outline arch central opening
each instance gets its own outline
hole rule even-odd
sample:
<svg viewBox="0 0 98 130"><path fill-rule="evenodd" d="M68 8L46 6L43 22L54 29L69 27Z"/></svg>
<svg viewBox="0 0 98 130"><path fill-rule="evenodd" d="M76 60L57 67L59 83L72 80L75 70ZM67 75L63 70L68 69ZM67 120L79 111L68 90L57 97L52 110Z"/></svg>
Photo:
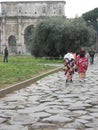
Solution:
<svg viewBox="0 0 98 130"><path fill-rule="evenodd" d="M16 53L17 52L16 47L16 37L12 35L8 38L8 44L10 49L10 53Z"/></svg>
<svg viewBox="0 0 98 130"><path fill-rule="evenodd" d="M33 35L34 27L35 26L31 25L29 26L25 29L24 36L24 41L26 52L27 53L31 53L31 44L33 39Z"/></svg>

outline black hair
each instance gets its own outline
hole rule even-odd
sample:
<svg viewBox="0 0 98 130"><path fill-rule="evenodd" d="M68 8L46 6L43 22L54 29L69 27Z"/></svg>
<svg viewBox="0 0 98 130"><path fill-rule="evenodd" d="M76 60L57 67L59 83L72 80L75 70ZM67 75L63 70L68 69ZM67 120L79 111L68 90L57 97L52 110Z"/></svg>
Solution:
<svg viewBox="0 0 98 130"><path fill-rule="evenodd" d="M83 50L81 51L80 52L80 57L82 57L80 58L85 57L85 51Z"/></svg>

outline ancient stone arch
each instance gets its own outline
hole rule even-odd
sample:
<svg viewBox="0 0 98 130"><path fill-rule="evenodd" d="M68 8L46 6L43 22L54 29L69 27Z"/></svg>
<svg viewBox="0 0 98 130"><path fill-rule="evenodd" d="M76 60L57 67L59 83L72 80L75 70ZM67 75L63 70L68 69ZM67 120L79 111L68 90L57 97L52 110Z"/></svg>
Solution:
<svg viewBox="0 0 98 130"><path fill-rule="evenodd" d="M4 51L5 46L8 46L9 52L12 53L17 53L28 54L29 52L29 47L30 49L29 42L28 33L30 33L30 29L31 29L36 26L36 24L42 20L43 18L50 17L58 16L65 17L65 0L51 0L47 1L48 0L44 1L27 1L5 2L1 2L1 8L0 25L0 53Z"/></svg>
<svg viewBox="0 0 98 130"><path fill-rule="evenodd" d="M13 53L17 52L16 51L16 37L14 35L10 35L12 36L9 36L8 41L8 45L10 50L9 51Z"/></svg>

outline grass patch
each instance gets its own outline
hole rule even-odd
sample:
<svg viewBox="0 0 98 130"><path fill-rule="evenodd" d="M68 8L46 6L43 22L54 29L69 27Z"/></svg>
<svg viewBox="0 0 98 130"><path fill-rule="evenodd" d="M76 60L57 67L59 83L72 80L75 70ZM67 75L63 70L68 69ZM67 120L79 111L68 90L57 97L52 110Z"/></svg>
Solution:
<svg viewBox="0 0 98 130"><path fill-rule="evenodd" d="M28 56L22 55L18 55L12 56L13 55L9 56L9 62L12 63L55 63L53 64L58 63L62 63L62 60L58 60L52 59L51 60L47 58L47 59L43 57L44 58L36 58L30 55ZM0 56L0 60L2 63L3 59L3 57L1 54Z"/></svg>
<svg viewBox="0 0 98 130"><path fill-rule="evenodd" d="M42 73L43 72L47 71L51 69L56 68L55 66L43 65L46 63L60 63L63 61L61 60L49 60L37 58L37 59L31 56L9 56L9 61L8 63L4 63L3 61L3 57L1 54L0 59L0 88L3 88L14 84L28 79L38 75ZM39 63L44 63L40 65Z"/></svg>

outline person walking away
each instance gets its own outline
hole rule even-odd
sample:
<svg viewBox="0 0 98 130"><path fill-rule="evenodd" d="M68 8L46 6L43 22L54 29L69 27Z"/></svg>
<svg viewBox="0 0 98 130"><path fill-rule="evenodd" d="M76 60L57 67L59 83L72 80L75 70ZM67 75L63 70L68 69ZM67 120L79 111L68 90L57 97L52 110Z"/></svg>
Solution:
<svg viewBox="0 0 98 130"><path fill-rule="evenodd" d="M8 51L7 47L5 47L4 52L4 62L8 62Z"/></svg>
<svg viewBox="0 0 98 130"><path fill-rule="evenodd" d="M78 58L77 63L76 64L78 68L79 80L81 82L85 81L86 76L86 72L88 68L88 59L85 55L85 51L83 50L81 50L79 55Z"/></svg>
<svg viewBox="0 0 98 130"><path fill-rule="evenodd" d="M66 77L66 82L70 82L68 81L72 82L72 78L74 73L75 66L74 61L74 57L72 53L70 52L68 52L68 53L64 55L64 65L63 69L65 73Z"/></svg>
<svg viewBox="0 0 98 130"><path fill-rule="evenodd" d="M94 59L95 51L91 48L89 52L90 60L90 64L94 64Z"/></svg>

